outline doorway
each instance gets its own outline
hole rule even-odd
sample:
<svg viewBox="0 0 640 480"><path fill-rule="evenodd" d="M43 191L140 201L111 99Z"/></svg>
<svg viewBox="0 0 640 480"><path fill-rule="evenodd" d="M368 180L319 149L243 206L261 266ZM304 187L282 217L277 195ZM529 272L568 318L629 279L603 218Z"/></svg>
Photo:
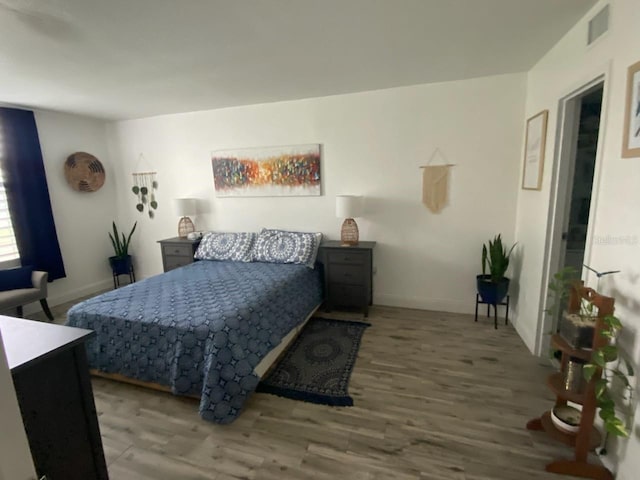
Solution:
<svg viewBox="0 0 640 480"><path fill-rule="evenodd" d="M604 89L605 83L603 76L560 100L558 140L556 151L557 162L554 171L555 197L550 208L551 221L549 226L547 258L547 280L564 267L572 267L576 272L576 279L583 278L584 264L588 262L590 251L594 197L594 184L601 132ZM548 334L558 331L562 317L560 309L555 317L544 315L538 335L538 353L544 353L548 347ZM545 282L543 294L546 298L547 286Z"/></svg>
<svg viewBox="0 0 640 480"><path fill-rule="evenodd" d="M577 276L580 277L584 263L589 220L599 132L603 93L603 87L601 83L595 90L585 93L579 100L579 112L577 116L577 138L575 144L575 152L569 177L570 181L567 191L567 211L565 215L562 237L561 258L560 268L571 267L577 271Z"/></svg>

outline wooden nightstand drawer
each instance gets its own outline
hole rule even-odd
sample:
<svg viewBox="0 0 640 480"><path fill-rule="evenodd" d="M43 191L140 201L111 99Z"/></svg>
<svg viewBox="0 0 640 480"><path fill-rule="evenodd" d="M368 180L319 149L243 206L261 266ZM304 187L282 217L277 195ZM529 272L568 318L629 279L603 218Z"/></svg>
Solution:
<svg viewBox="0 0 640 480"><path fill-rule="evenodd" d="M193 249L191 245L169 244L162 245L163 254L169 256L184 256L193 257Z"/></svg>
<svg viewBox="0 0 640 480"><path fill-rule="evenodd" d="M172 270L179 267L187 265L194 262L194 254L198 247L201 239L192 240L176 237L168 239L160 240L163 266L165 272Z"/></svg>
<svg viewBox="0 0 640 480"><path fill-rule="evenodd" d="M329 282L334 283L354 285L364 286L366 281L365 272L362 266L356 265L336 264L332 264L329 270Z"/></svg>
<svg viewBox="0 0 640 480"><path fill-rule="evenodd" d="M334 305L351 307L356 306L358 307L367 305L367 297L365 288L362 286L347 285L330 283L329 288L329 293L331 300Z"/></svg>
<svg viewBox="0 0 640 480"><path fill-rule="evenodd" d="M347 264L353 264L364 265L366 258L366 254L361 252L354 252L332 251L328 251L328 262L334 264L332 263Z"/></svg>
<svg viewBox="0 0 640 480"><path fill-rule="evenodd" d="M164 272L168 271L193 263L190 257L184 256L164 255Z"/></svg>

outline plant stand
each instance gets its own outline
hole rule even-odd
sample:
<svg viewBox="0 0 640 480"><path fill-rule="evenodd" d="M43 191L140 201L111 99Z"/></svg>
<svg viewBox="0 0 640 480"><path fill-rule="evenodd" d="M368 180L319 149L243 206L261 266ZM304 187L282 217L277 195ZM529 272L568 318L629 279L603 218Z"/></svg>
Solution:
<svg viewBox="0 0 640 480"><path fill-rule="evenodd" d="M591 289L580 286L572 291L568 311L573 314L579 310L581 298L586 300L599 308L593 343L593 350L575 349L558 334L551 336L551 346L562 352L560 372L552 373L547 380L547 386L556 396L556 406L566 405L568 401L582 405L580 426L577 434L567 434L556 428L552 421L550 411L545 412L541 417L530 420L526 426L527 430L544 431L553 439L574 448L574 458L551 461L544 469L549 472L599 480L615 480L611 472L602 466L588 463L588 453L596 448L601 443L601 435L593 425L597 404L595 393L595 384L602 374L599 369L586 386L583 393L577 393L565 389L563 383L564 373L570 358L573 357L590 362L592 352L607 344L609 340L600 335L604 317L614 313L614 299L600 295Z"/></svg>
<svg viewBox="0 0 640 480"><path fill-rule="evenodd" d="M498 304L494 304L487 302L482 301L480 294L476 293L475 318L475 322L479 321L478 320L478 304L487 304L487 317L490 317L490 309L492 305L494 308L494 328L497 329L497 318L497 306L506 306L505 317L505 325L508 325L508 319L510 298L508 294L506 297L506 300Z"/></svg>
<svg viewBox="0 0 640 480"><path fill-rule="evenodd" d="M120 276L123 275L128 275L129 277L129 281L130 283L134 283L136 281L134 269L133 265L132 264L128 273L118 273L114 270L112 270L114 286L114 290L120 287Z"/></svg>

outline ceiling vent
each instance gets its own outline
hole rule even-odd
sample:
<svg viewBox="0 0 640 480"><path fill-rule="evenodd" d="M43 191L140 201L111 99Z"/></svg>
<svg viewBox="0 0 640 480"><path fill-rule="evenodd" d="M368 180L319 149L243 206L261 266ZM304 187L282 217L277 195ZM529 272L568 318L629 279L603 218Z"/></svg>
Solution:
<svg viewBox="0 0 640 480"><path fill-rule="evenodd" d="M592 45L593 43L607 32L609 28L609 13L610 9L609 5L605 5L589 22L588 29L588 45Z"/></svg>

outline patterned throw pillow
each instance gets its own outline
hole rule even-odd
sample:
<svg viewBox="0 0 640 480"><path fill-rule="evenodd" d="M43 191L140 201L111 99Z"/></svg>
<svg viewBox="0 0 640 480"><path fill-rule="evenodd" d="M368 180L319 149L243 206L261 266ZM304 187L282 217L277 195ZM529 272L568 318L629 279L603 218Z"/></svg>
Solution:
<svg viewBox="0 0 640 480"><path fill-rule="evenodd" d="M199 245L194 257L200 260L227 260L243 262L252 262L252 248L257 235L254 233L232 233L208 232L204 236Z"/></svg>
<svg viewBox="0 0 640 480"><path fill-rule="evenodd" d="M263 229L258 236L253 247L253 261L275 263L302 264L313 269L322 237L322 233L310 233Z"/></svg>

